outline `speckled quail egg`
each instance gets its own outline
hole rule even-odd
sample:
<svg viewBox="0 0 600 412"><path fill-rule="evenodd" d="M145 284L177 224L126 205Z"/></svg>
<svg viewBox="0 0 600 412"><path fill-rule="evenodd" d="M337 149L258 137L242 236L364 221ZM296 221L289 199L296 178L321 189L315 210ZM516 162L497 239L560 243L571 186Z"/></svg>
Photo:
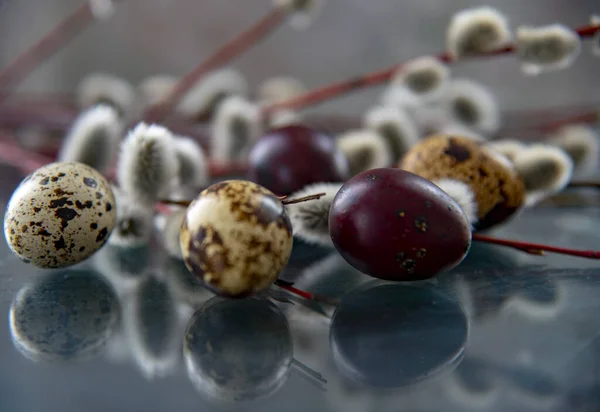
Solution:
<svg viewBox="0 0 600 412"><path fill-rule="evenodd" d="M44 268L57 268L70 266L87 259L105 243L115 224L116 218L115 200L111 188L106 180L98 171L84 164L75 162L57 162L43 166L24 179L14 192L8 203L4 219L4 233L11 250L25 262Z"/></svg>
<svg viewBox="0 0 600 412"><path fill-rule="evenodd" d="M188 207L181 229L180 238L181 250L187 267L208 288L219 295L233 297L245 297L266 289L275 281L287 262L291 253L293 241L291 224L281 200L264 187L248 181L238 180L230 180L215 184L204 190Z"/></svg>
<svg viewBox="0 0 600 412"><path fill-rule="evenodd" d="M441 179L451 179L467 184L473 193L477 209L477 216L478 220L474 225L476 229L483 230L500 223L512 216L524 204L525 188L521 179L513 168L509 160L492 149L486 148L479 143L465 137L443 134L437 134L424 139L414 146L409 151L400 162L400 168L419 175L434 182Z"/></svg>

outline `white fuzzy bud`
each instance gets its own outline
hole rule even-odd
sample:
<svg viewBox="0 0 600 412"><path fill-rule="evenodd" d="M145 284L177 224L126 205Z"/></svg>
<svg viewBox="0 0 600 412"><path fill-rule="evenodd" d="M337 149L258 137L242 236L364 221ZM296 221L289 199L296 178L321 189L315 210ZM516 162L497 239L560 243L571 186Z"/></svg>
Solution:
<svg viewBox="0 0 600 412"><path fill-rule="evenodd" d="M461 181L454 179L439 179L432 182L439 187L453 199L461 208L471 225L475 225L478 220L478 208L474 192L472 190L469 185Z"/></svg>
<svg viewBox="0 0 600 412"><path fill-rule="evenodd" d="M530 75L537 75L541 73L565 69L571 65L580 53L581 49L581 40L577 33L565 26L560 24L554 24L540 27L529 27L525 26L518 28L516 36L516 45L517 55L521 63L523 73Z"/></svg>
<svg viewBox="0 0 600 412"><path fill-rule="evenodd" d="M450 82L443 96L443 103L448 113L450 119L450 123L458 123L480 132L485 133L493 133L498 130L500 122L500 111L495 97L488 88L477 82L467 79L457 79Z"/></svg>
<svg viewBox="0 0 600 412"><path fill-rule="evenodd" d="M574 166L574 176L579 177L588 177L594 174L598 171L598 165L600 161L600 137L596 131L591 127L587 125L579 125L576 124L564 126L556 132L548 139L548 143L559 147L567 153L573 162Z"/></svg>
<svg viewBox="0 0 600 412"><path fill-rule="evenodd" d="M211 155L216 161L225 162L243 158L248 152L255 141L259 138L262 131L261 115L259 106L239 96L229 96L218 107L211 125L212 130L211 137Z"/></svg>
<svg viewBox="0 0 600 412"><path fill-rule="evenodd" d="M448 67L438 59L430 56L425 56L409 61L397 70L392 79L391 83L403 87L420 99L425 100L433 100L439 96L447 82L450 76L450 71Z"/></svg>
<svg viewBox="0 0 600 412"><path fill-rule="evenodd" d="M116 110L111 106L100 104L83 111L76 119L64 140L58 157L59 161L73 162L74 161L86 164L102 172L107 172L117 154L123 127Z"/></svg>
<svg viewBox="0 0 600 412"><path fill-rule="evenodd" d="M85 77L78 85L76 93L79 106L84 109L101 103L107 104L113 106L122 116L133 108L135 100L135 91L132 85L125 80L109 74L98 73L94 73Z"/></svg>
<svg viewBox="0 0 600 412"><path fill-rule="evenodd" d="M364 119L364 126L368 129L375 131L385 140L388 146L388 150L392 157L392 162L397 162L417 141L419 137L419 132L414 122L408 114L400 108L388 106L379 106L373 108L366 113Z"/></svg>
<svg viewBox="0 0 600 412"><path fill-rule="evenodd" d="M457 58L475 55L491 51L505 46L511 42L511 35L508 21L504 15L495 9L487 6L480 7L463 10L456 13L452 18L446 33L446 37L447 49L453 58Z"/></svg>
<svg viewBox="0 0 600 412"><path fill-rule="evenodd" d="M178 167L177 156L174 147L174 138L170 131L161 126L140 123L129 133L123 142L117 168L117 179L120 188L127 196L131 196L138 202L153 204L168 194L176 181Z"/></svg>
<svg viewBox="0 0 600 412"><path fill-rule="evenodd" d="M146 78L138 85L138 97L143 108L144 107L148 107L159 103L170 93L179 80L176 77L168 75L155 75Z"/></svg>
<svg viewBox="0 0 600 412"><path fill-rule="evenodd" d="M522 179L526 189L526 206L532 206L547 197L564 189L569 182L571 178L573 170L573 163L567 153L561 149L545 144L535 144L530 146L516 155L513 160L514 168Z"/></svg>
<svg viewBox="0 0 600 412"><path fill-rule="evenodd" d="M134 197L128 195L121 190L113 187L113 192L117 209L117 220L114 228L108 240L109 245L122 247L133 248L147 245L152 237L153 229L153 222L154 210L152 206L147 204L141 203Z"/></svg>
<svg viewBox="0 0 600 412"><path fill-rule="evenodd" d="M178 182L181 187L185 189L189 189L191 192L198 191L209 183L209 179L208 160L201 146L193 139L185 137L176 137L174 140L174 147L178 161Z"/></svg>
<svg viewBox="0 0 600 412"><path fill-rule="evenodd" d="M350 166L351 175L355 175L364 171L376 168L388 167L392 165L393 158L386 141L379 133L371 130L364 129L351 131L342 134L336 141L337 147L344 153Z"/></svg>
<svg viewBox="0 0 600 412"><path fill-rule="evenodd" d="M292 77L280 76L282 77L275 77L265 80L258 88L258 99L261 103L274 104L291 99L306 92L305 86L298 80Z"/></svg>
<svg viewBox="0 0 600 412"><path fill-rule="evenodd" d="M221 69L208 74L189 90L178 105L176 111L187 117L201 117L209 115L213 113L224 99L229 96L244 96L248 94L248 85L245 79L240 72L232 69Z"/></svg>
<svg viewBox="0 0 600 412"><path fill-rule="evenodd" d="M341 187L343 183L318 183L310 185L295 193L289 196L290 199L299 198L318 193L325 193L325 195L315 200L293 204L285 205L291 221L294 235L307 242L324 246L332 247L333 246L329 232L329 211L334 198Z"/></svg>
<svg viewBox="0 0 600 412"><path fill-rule="evenodd" d="M527 150L527 146L522 142L512 139L503 139L501 140L491 141L486 144L486 148L487 147L500 153L510 160L512 162L520 151Z"/></svg>

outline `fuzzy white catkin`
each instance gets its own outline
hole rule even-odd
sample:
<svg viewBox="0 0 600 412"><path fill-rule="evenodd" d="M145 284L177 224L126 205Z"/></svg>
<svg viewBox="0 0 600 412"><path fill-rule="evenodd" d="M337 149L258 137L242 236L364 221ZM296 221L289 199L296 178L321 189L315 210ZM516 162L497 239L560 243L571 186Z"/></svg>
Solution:
<svg viewBox="0 0 600 412"><path fill-rule="evenodd" d="M259 138L262 131L261 115L259 106L239 96L231 96L224 99L217 109L211 125L211 155L214 160L221 162L225 162L237 159L242 159L248 152L253 143Z"/></svg>
<svg viewBox="0 0 600 412"><path fill-rule="evenodd" d="M155 220L155 224L160 234L160 238L163 246L168 255L172 258L180 260L183 260L180 242L180 229L186 214L186 209L176 209L171 211L168 215L157 216Z"/></svg>
<svg viewBox="0 0 600 412"><path fill-rule="evenodd" d="M347 131L336 140L336 145L345 155L350 166L351 175L355 175L369 169L388 167L392 164L394 160L386 141L380 134L374 131L366 129Z"/></svg>
<svg viewBox="0 0 600 412"><path fill-rule="evenodd" d="M290 24L292 28L302 30L307 29L318 15L323 5L324 0L273 0L274 6L277 7L281 7L291 13Z"/></svg>
<svg viewBox="0 0 600 412"><path fill-rule="evenodd" d="M269 114L268 122L270 128L276 128L283 127L295 124L298 124L302 122L302 115L294 110L286 109L276 109Z"/></svg>
<svg viewBox="0 0 600 412"><path fill-rule="evenodd" d="M463 137L468 138L475 141L483 141L487 140L487 136L472 129L464 125L455 123L448 123L439 127L436 131L442 134L455 135Z"/></svg>
<svg viewBox="0 0 600 412"><path fill-rule="evenodd" d="M325 195L313 201L290 204L285 206L291 221L294 235L307 242L324 246L333 246L329 232L328 220L329 218L329 211L334 198L341 187L343 183L318 183L307 186L299 191L289 196L290 199L300 198L306 196L317 193L325 193Z"/></svg>
<svg viewBox="0 0 600 412"><path fill-rule="evenodd" d="M500 153L510 160L512 162L516 155L520 152L527 149L527 147L524 143L517 140L511 139L503 139L501 140L491 141L486 144L486 148L487 147Z"/></svg>
<svg viewBox="0 0 600 412"><path fill-rule="evenodd" d="M114 4L112 0L89 0L89 6L92 13L94 17L98 20L105 20L111 17L115 13L115 8Z"/></svg>
<svg viewBox="0 0 600 412"><path fill-rule="evenodd" d="M306 90L305 86L296 78L284 76L280 76L267 79L258 87L258 99L261 103L272 104L279 103L286 100L291 99L305 92Z"/></svg>
<svg viewBox="0 0 600 412"><path fill-rule="evenodd" d="M503 47L510 43L511 39L511 34L507 18L496 9L486 6L483 6L459 11L453 16L447 29L446 38L447 49L451 56L455 58L474 55L491 51Z"/></svg>
<svg viewBox="0 0 600 412"><path fill-rule="evenodd" d="M115 199L117 210L117 220L114 228L108 240L109 245L134 248L147 245L151 238L153 230L153 224L154 210L152 206L144 203L140 203L136 198L125 193L121 190L113 187L113 192Z"/></svg>
<svg viewBox="0 0 600 412"><path fill-rule="evenodd" d="M100 104L83 111L76 119L63 141L58 160L70 162L74 161L86 164L104 173L108 170L117 154L123 128L122 123L116 110L111 106Z"/></svg>
<svg viewBox="0 0 600 412"><path fill-rule="evenodd" d="M552 24L547 26L535 27L523 26L518 28L515 41L517 57L521 63L521 67L524 74L531 75L537 75L546 72L562 70L570 66L581 52L581 40L578 34L568 27L561 24Z"/></svg>
<svg viewBox="0 0 600 412"><path fill-rule="evenodd" d="M397 85L402 86L420 99L425 100L434 100L442 91L450 76L450 72L449 67L436 58L429 56L425 56L409 61L397 70L390 83Z"/></svg>
<svg viewBox="0 0 600 412"><path fill-rule="evenodd" d="M480 83L467 79L453 79L448 85L445 90L443 98L443 104L446 108L451 123L456 123L461 124L482 133L493 133L498 130L500 123L500 111L495 97L489 89Z"/></svg>
<svg viewBox="0 0 600 412"><path fill-rule="evenodd" d="M123 142L117 168L117 178L120 188L125 194L134 198L139 202L153 204L158 200L168 194L176 182L178 167L177 156L174 147L174 138L170 131L161 126L140 123L129 133Z"/></svg>
<svg viewBox="0 0 600 412"><path fill-rule="evenodd" d="M513 160L514 168L523 180L526 190L526 206L532 206L547 197L564 189L571 179L573 171L573 163L567 153L561 149L547 144L535 144L530 146L516 155Z"/></svg>
<svg viewBox="0 0 600 412"><path fill-rule="evenodd" d="M86 76L78 85L76 92L78 103L81 108L86 108L101 103L113 105L118 112L122 115L126 113L133 107L135 100L135 91L132 85L125 80L113 75L104 73L93 73Z"/></svg>
<svg viewBox="0 0 600 412"><path fill-rule="evenodd" d="M565 125L549 137L548 143L559 147L565 151L572 159L574 166L574 176L579 178L591 176L598 171L598 165L600 162L600 137L596 131L590 126L581 124Z"/></svg>
<svg viewBox="0 0 600 412"><path fill-rule="evenodd" d="M178 162L178 182L180 186L191 191L197 191L208 184L209 179L208 160L201 146L194 139L186 137L175 137L174 142L174 147Z"/></svg>
<svg viewBox="0 0 600 412"><path fill-rule="evenodd" d="M392 156L392 163L397 161L419 140L419 132L412 118L403 110L397 107L387 106L376 106L368 111L365 115L363 122L365 127L378 133L387 143L389 152Z"/></svg>
<svg viewBox="0 0 600 412"><path fill-rule="evenodd" d="M202 116L215 110L217 106L224 97L233 95L246 96L248 93L248 85L246 80L242 74L236 70L227 68L218 70L208 74L202 79L185 94L178 105L176 111L185 116L190 117Z"/></svg>
<svg viewBox="0 0 600 412"><path fill-rule="evenodd" d="M439 179L432 182L439 187L453 199L461 208L471 225L477 224L478 219L478 209L475 197L475 195L469 185L461 181L454 179Z"/></svg>
<svg viewBox="0 0 600 412"><path fill-rule="evenodd" d="M147 107L158 103L165 98L177 83L178 79L174 76L162 74L158 74L145 78L138 86L138 98L142 107Z"/></svg>

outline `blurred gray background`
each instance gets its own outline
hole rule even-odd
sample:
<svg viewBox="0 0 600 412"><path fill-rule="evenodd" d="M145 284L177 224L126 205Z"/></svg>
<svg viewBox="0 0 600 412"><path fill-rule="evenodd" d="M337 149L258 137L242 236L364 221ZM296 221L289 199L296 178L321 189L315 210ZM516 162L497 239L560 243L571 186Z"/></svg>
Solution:
<svg viewBox="0 0 600 412"><path fill-rule="evenodd" d="M509 260L502 254L483 256L488 265L474 264L484 280L477 290L507 296L505 288L486 278L496 266L515 267L515 278L520 279L522 266L542 263L555 268L585 268L590 271L555 280L563 297L560 310L545 316L520 308L512 298L496 314L472 323L466 356L478 356L501 364L525 366L548 374L567 389L557 397L512 399L511 389L502 389L498 402L483 406L470 398L453 399L455 391L444 387L452 378L388 393L386 397L357 390L352 398L326 361L328 354L326 328L314 328L315 339L322 344L311 352L295 354L299 359L323 373L330 381L326 395L293 373L282 389L267 404L239 410L252 411L302 412L313 410L338 412L398 411L597 411L600 376L598 302L597 262L553 256L543 258L524 256L514 252ZM599 0L499 0L486 2L442 0L328 0L311 29L302 33L285 26L234 63L254 85L274 75L291 75L314 87L394 64L410 58L443 50L445 28L452 14L461 8L484 4L494 5L511 17L513 25L561 22L573 27L587 24L592 13L600 13ZM263 15L270 7L270 0L128 0L109 21L95 24L32 75L20 89L39 92L72 91L81 78L93 70L117 74L136 84L146 76L161 73L180 75L186 73L214 49ZM20 355L10 341L7 312L17 290L40 274L19 262L2 242L0 246L0 396L0 412L79 411L147 412L215 410L195 392L181 367L166 379L146 380L130 362L111 363L102 358L82 365L36 365ZM492 86L505 110L600 102L600 59L591 56L587 46L573 67L566 71L530 78L522 76L513 57L463 63L453 68L455 76L468 76ZM0 67L5 65L82 2L74 0L0 0ZM498 232L503 236L591 249L598 247L598 209L587 214L576 210L534 212L525 216ZM330 112L361 114L378 96L379 89L359 92L315 109ZM21 176L6 173L0 191L2 209ZM484 293L471 299L485 308L491 299ZM522 288L534 290L538 278L531 277ZM571 401L573 391L589 403Z"/></svg>
<svg viewBox="0 0 600 412"><path fill-rule="evenodd" d="M253 86L274 75L290 75L298 78L311 88L388 66L410 58L441 51L444 46L445 29L452 14L462 8L485 4L494 6L509 16L513 27L523 24L539 25L560 22L573 27L587 24L592 13L600 14L600 2L596 0L498 0L489 1L447 0L325 0L325 4L313 26L306 31L297 31L288 26L283 27L261 44L233 62L233 66L241 70ZM71 91L86 73L97 71L112 73L137 83L146 76L161 73L180 75L186 73L218 46L255 21L267 11L271 4L271 0L127 0L110 20L95 24L33 74L22 86L22 90L42 91ZM598 103L600 60L589 53L589 41L576 64L567 71L530 78L522 76L513 56L463 63L455 66L454 75L473 78L489 85L495 90L504 109ZM12 57L38 39L66 14L80 4L80 0L5 0L0 12L0 66L6 65ZM373 89L351 95L319 107L329 112L360 113L378 97L379 90Z"/></svg>

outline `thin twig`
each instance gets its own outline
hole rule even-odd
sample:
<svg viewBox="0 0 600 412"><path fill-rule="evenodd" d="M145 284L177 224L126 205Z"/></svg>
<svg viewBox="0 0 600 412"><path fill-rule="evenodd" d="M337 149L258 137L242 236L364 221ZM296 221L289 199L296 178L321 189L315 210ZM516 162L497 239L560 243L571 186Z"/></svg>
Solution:
<svg viewBox="0 0 600 412"><path fill-rule="evenodd" d="M226 64L231 60L257 43L284 22L287 14L281 7L275 7L247 30L241 33L232 40L224 45L200 64L193 70L179 81L165 98L159 103L149 108L146 112L145 119L154 122L158 122L168 115L173 108L198 80L211 71Z"/></svg>
<svg viewBox="0 0 600 412"><path fill-rule="evenodd" d="M558 247L547 245L497 238L474 233L472 239L479 242L499 245L508 247L522 251L529 254L542 255L546 252L575 256L592 259L600 259L600 251L591 251L571 249Z"/></svg>
<svg viewBox="0 0 600 412"><path fill-rule="evenodd" d="M286 101L267 106L264 110L267 114L275 110L284 108L289 109L298 109L314 105L340 96L362 88L379 85L389 81L397 71L404 64L396 64L389 68L359 76L316 89ZM477 58L498 56L512 54L516 51L516 46L512 44L501 48L473 56ZM586 25L575 30L578 35L582 38L591 37L600 31L600 25ZM464 60L465 59L455 60L447 52L443 52L434 57L445 63L450 64Z"/></svg>

